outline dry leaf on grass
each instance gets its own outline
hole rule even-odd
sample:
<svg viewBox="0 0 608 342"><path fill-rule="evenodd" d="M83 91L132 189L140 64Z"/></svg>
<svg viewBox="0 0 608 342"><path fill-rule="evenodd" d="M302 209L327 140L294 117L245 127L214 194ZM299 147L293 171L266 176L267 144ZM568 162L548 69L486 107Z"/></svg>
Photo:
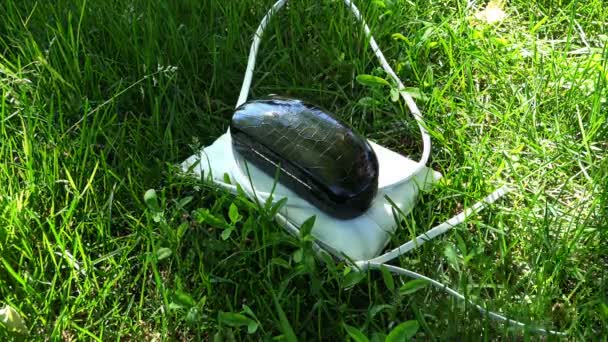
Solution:
<svg viewBox="0 0 608 342"><path fill-rule="evenodd" d="M4 308L0 309L0 323L6 327L8 331L15 332L20 334L24 334L28 332L25 322L19 313L9 305L6 305Z"/></svg>
<svg viewBox="0 0 608 342"><path fill-rule="evenodd" d="M502 0L492 0L487 4L486 8L480 11L473 16L479 21L486 23L491 24L504 20L507 16L506 12L502 9L504 4Z"/></svg>

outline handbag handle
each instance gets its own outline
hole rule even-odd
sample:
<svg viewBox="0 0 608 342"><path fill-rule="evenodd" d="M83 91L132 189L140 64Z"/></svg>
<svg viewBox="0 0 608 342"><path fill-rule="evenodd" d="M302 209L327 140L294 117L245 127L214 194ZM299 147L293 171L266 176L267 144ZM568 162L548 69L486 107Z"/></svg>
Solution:
<svg viewBox="0 0 608 342"><path fill-rule="evenodd" d="M414 170L409 173L409 175L386 186L388 187L400 184L408 181L420 171L425 168L429 158L431 150L431 141L430 136L424 126L424 121L421 113L412 97L405 91L405 87L388 63L370 31L358 8L349 0L344 0L344 4L348 7L357 20L363 25L365 33L369 38L369 42L372 49L385 71L394 81L398 86L398 92L406 103L412 115L415 119L419 127L423 143L423 153ZM264 17L257 28L253 42L250 49L248 63L240 93L236 106L237 108L247 101L248 95L250 88L257 55L262 36L271 17L284 6L287 0L278 0L271 8Z"/></svg>

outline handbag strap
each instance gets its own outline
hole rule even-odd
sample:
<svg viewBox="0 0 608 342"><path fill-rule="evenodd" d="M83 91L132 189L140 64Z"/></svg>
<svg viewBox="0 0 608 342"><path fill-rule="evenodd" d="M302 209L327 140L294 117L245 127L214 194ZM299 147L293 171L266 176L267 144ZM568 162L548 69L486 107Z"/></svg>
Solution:
<svg viewBox="0 0 608 342"><path fill-rule="evenodd" d="M424 126L424 121L421 113L412 97L405 91L405 87L402 82L388 63L370 31L358 8L349 0L344 0L344 4L349 8L354 16L363 26L365 33L369 38L371 48L378 59L382 67L398 86L398 92L405 102L418 125L422 137L423 145L423 151L421 159L417 163L415 169L409 172L407 176L385 186L388 187L407 182L419 172L424 169L428 161L431 150L431 141L430 136ZM269 21L275 13L279 11L287 2L287 0L278 0L269 10L260 23L256 31L250 50L247 67L245 73L244 78L239 97L236 104L237 108L247 101L251 85L252 77L261 40Z"/></svg>
<svg viewBox="0 0 608 342"><path fill-rule="evenodd" d="M470 216L486 208L490 204L503 196L511 190L507 187L501 187L482 200L458 215L412 240L388 252L373 259L348 263L360 271L385 268L396 274L426 280L434 286L461 300L465 300L473 305L481 312L496 320L505 322L511 325L522 328L526 326L524 323L513 320L494 312L490 311L468 299L459 293L432 279L412 271L385 263L406 253L431 239L448 231L455 226L461 224ZM386 60L358 9L350 0L343 0L345 4L358 21L363 25L365 33L369 38L370 46L387 74L391 77L398 86L399 93L407 105L418 125L422 136L423 144L423 151L422 156L414 171L404 178L394 182L388 186L396 185L405 182L425 168L430 155L431 145L430 137L424 126L424 121L420 111L411 96L406 92L403 84ZM278 0L265 15L257 29L250 51L248 63L239 97L236 104L237 108L247 101L252 79L252 75L255 67L256 57L263 34L271 17L286 4L288 0ZM277 217L286 226L291 233L297 234L298 230L289 220L278 213ZM532 328L531 330L539 333L565 336L565 333L541 328ZM326 246L316 246L321 249ZM336 252L332 251L336 257Z"/></svg>

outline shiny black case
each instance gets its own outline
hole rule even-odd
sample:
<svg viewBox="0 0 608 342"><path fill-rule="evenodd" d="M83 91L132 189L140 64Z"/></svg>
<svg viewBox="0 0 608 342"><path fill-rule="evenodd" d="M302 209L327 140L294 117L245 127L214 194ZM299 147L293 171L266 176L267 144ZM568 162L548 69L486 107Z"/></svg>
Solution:
<svg viewBox="0 0 608 342"><path fill-rule="evenodd" d="M239 167L246 173L244 162L252 163L273 178L280 166L279 181L329 215L343 219L349 219L359 216L369 208L377 193L379 168L377 157L367 140L354 131L351 127L333 115L301 100L276 97L250 101L238 107L231 120L230 129L235 154Z"/></svg>

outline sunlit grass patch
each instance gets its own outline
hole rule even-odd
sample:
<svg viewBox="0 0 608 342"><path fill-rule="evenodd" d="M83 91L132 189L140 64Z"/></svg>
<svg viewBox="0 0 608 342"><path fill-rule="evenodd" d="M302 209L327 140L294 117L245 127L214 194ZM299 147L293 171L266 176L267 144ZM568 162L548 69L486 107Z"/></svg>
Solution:
<svg viewBox="0 0 608 342"><path fill-rule="evenodd" d="M494 322L438 291L428 288L405 294L398 289L409 280L395 277L392 288L379 272L364 277L335 261L314 257L309 244L284 233L263 210L242 197L233 197L199 180L180 177L174 166L225 132L238 94L254 29L272 1L71 1L41 2L8 0L0 3L0 308L0 339L20 339L21 317L31 339L134 339L205 340L217 337L260 340L293 333L303 340L342 339L358 332L378 341L405 322L418 321L417 338L430 339L521 337L525 333ZM457 213L505 182L513 185L515 192L466 224L400 259L401 265L441 281L513 319L571 333L573 339L600 340L608 329L607 269L608 213L607 26L607 13L603 1L503 2L501 19L489 23L472 20L488 3L469 1L388 1L358 2L383 51L421 107L433 140L431 167L445 175L441 183L422 198L389 247L396 246ZM367 87L355 80L362 73L385 78L362 33L339 1L295 1L271 24L262 44L251 97L275 93L304 98L328 108L371 138L414 159L421 150L417 128L402 102L392 100L389 88Z"/></svg>

